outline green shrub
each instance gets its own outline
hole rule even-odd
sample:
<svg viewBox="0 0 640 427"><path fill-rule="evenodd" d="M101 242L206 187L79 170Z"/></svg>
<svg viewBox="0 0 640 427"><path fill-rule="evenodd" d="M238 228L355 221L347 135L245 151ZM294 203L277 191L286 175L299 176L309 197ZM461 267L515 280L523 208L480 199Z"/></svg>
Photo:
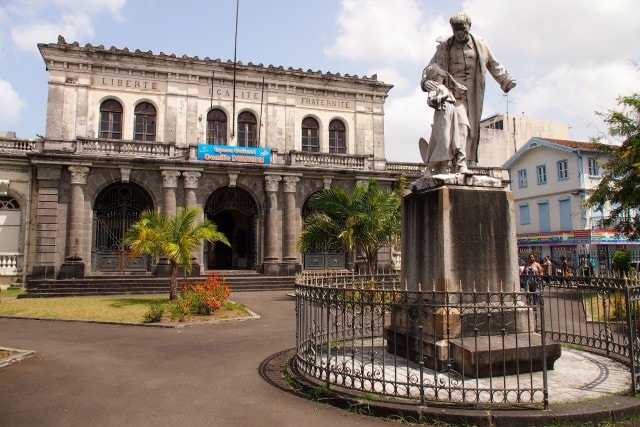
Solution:
<svg viewBox="0 0 640 427"><path fill-rule="evenodd" d="M149 311L144 315L143 319L143 323L153 323L158 322L161 320L164 313L164 304L160 303L154 303L149 307Z"/></svg>
<svg viewBox="0 0 640 427"><path fill-rule="evenodd" d="M631 264L631 251L628 249L619 249L614 252L612 259L612 268L614 272L621 275L626 274L630 272L632 267Z"/></svg>
<svg viewBox="0 0 640 427"><path fill-rule="evenodd" d="M176 321L182 322L185 318L189 311L187 306L185 306L185 300L177 299L172 302L169 306L169 313L171 320Z"/></svg>

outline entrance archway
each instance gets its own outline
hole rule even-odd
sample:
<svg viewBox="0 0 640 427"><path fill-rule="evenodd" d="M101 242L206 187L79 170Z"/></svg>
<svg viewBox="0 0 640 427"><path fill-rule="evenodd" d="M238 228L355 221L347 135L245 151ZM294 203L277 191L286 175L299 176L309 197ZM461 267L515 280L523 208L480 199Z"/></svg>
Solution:
<svg viewBox="0 0 640 427"><path fill-rule="evenodd" d="M94 271L119 273L139 271L147 271L149 267L149 257L145 255L131 258L129 251L122 244L122 239L131 225L139 219L141 213L145 210L154 208L152 198L145 189L135 183L113 183L104 188L98 195L94 203L94 231L92 251Z"/></svg>
<svg viewBox="0 0 640 427"><path fill-rule="evenodd" d="M255 269L256 263L256 235L258 212L257 205L249 193L239 188L225 187L214 192L208 199L205 206L205 214L207 218L215 223L219 231L225 234L231 244L231 248L219 243L205 245L204 262L208 270L233 269Z"/></svg>

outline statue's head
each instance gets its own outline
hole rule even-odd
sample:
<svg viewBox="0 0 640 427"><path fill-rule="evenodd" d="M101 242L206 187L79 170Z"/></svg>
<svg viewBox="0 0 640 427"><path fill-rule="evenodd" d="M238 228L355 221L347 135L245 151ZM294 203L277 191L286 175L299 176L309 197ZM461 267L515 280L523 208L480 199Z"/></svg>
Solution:
<svg viewBox="0 0 640 427"><path fill-rule="evenodd" d="M471 26L471 19L466 13L462 12L458 12L451 17L449 21L453 31L454 35L456 41L460 43L466 43L469 39L469 33Z"/></svg>

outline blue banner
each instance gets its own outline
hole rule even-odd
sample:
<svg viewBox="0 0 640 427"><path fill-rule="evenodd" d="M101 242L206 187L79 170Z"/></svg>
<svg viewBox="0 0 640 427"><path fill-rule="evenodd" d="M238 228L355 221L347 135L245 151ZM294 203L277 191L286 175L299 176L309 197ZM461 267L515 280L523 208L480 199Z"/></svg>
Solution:
<svg viewBox="0 0 640 427"><path fill-rule="evenodd" d="M270 148L258 147L248 147L232 146L208 144L198 144L197 160L220 162L241 163L266 164L270 164L271 152Z"/></svg>

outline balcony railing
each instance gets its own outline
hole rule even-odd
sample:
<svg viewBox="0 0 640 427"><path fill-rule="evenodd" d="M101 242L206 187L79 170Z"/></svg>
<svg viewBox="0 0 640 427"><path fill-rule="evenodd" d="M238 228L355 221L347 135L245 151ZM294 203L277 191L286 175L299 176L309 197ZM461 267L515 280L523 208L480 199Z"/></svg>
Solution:
<svg viewBox="0 0 640 427"><path fill-rule="evenodd" d="M35 149L35 144L33 141L25 139L18 139L10 138L4 139L0 138L0 152L20 153L24 153L36 150Z"/></svg>
<svg viewBox="0 0 640 427"><path fill-rule="evenodd" d="M17 153L40 152L58 152L80 156L105 156L183 160L192 161L197 160L197 146L177 147L174 142L168 142L125 140L93 138L78 138L74 140L42 139L34 140L11 138L0 138L0 152ZM357 170L363 171L382 170L404 174L413 179L420 177L425 166L419 162L388 162L380 169L379 162L369 155L361 155L305 152L299 151L280 152L272 148L271 164L275 166L315 167L319 168ZM504 173L500 168L473 168L476 174L502 178Z"/></svg>
<svg viewBox="0 0 640 427"><path fill-rule="evenodd" d="M290 160L291 166L307 166L329 168L353 169L364 170L371 170L372 158L369 156L338 154L318 153L291 151L290 154Z"/></svg>
<svg viewBox="0 0 640 427"><path fill-rule="evenodd" d="M177 156L175 144L171 143L152 142L128 140L94 139L78 139L75 149L76 154L106 154L127 156L161 158L173 158Z"/></svg>
<svg viewBox="0 0 640 427"><path fill-rule="evenodd" d="M16 252L0 252L0 276L14 276L18 274L21 269L21 261L22 255Z"/></svg>

